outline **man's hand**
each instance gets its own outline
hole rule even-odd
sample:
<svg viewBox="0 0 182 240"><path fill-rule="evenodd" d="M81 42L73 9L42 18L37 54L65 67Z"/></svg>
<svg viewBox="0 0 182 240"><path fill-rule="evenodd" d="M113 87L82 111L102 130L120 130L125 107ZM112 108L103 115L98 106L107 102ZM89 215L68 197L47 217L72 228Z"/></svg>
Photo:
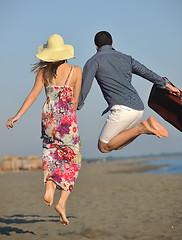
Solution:
<svg viewBox="0 0 182 240"><path fill-rule="evenodd" d="M171 93L171 94L180 96L180 90L176 87L172 86L169 82L168 84L167 82L166 87L165 89Z"/></svg>

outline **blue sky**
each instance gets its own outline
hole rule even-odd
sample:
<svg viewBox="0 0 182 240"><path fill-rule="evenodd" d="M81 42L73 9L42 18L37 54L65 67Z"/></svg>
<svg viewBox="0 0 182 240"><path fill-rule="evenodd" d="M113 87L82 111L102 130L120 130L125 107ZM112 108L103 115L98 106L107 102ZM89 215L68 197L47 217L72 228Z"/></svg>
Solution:
<svg viewBox="0 0 182 240"><path fill-rule="evenodd" d="M93 0L91 1L79 0L62 1L58 0L49 1L35 0L30 1L22 0L12 1L0 0L0 17L1 39L0 49L1 55L0 61L1 69L1 89L0 99L1 103L0 108L1 115L0 128L0 154L16 154L20 155L41 154L40 126L42 106L45 100L45 94L43 90L34 104L28 111L15 125L14 129L7 130L5 126L6 120L11 116L15 115L33 86L35 77L30 71L31 65L37 61L35 56L39 45L46 42L48 37L55 33L60 34L64 39L65 43L74 45L76 59L70 60L69 63L83 67L86 61L96 52L93 41L94 36L98 31L103 30L109 31L112 35L115 49L132 56L155 72L162 76L166 76L177 86L182 89L181 78L182 54L182 0L115 0L111 1L103 0ZM134 141L131 145L120 151L115 151L109 154L101 154L97 149L97 140L105 120L106 116L102 117L101 114L107 105L103 98L100 90L95 81L90 92L83 109L77 112L82 143L82 149L83 157L90 158L97 157L102 158L110 156L117 157L142 155L169 152L182 152L182 140L181 133L176 129L166 122L147 106L147 101L152 84L145 80L139 77L134 75L132 81L139 93L145 105L145 111L143 119L145 119L152 115L156 117L158 121L166 127L169 133L169 139L159 139L154 136L141 136Z"/></svg>

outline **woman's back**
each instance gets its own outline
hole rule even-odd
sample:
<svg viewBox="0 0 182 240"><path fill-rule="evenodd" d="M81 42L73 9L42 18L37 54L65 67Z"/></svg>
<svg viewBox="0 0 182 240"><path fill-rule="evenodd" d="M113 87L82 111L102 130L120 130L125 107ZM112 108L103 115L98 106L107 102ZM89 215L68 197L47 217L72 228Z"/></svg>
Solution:
<svg viewBox="0 0 182 240"><path fill-rule="evenodd" d="M68 78L72 65L71 65L67 63L63 63L65 64L61 64L57 69L56 73L56 77L53 77L52 80L49 80L49 84L47 81L45 81L45 87L47 87L50 83L50 85L55 86L64 86L67 78ZM69 85L69 86L74 88L76 81L77 81L80 70L80 68L76 66L74 66L74 70L73 71L70 79L69 84L66 83L66 85Z"/></svg>
<svg viewBox="0 0 182 240"><path fill-rule="evenodd" d="M63 141L63 132L64 130L64 135L70 133L69 128L73 125L77 124L76 116L75 112L73 108L73 87L69 84L73 85L74 81L73 82L72 77L74 70L74 66L66 64L65 68L59 68L58 73L54 79L50 82L49 80L45 81L49 84L46 87L46 91L47 99L44 105L42 115L42 138L47 138L51 140L51 141L56 139ZM69 119L68 123L66 120L66 126L65 123L65 119ZM66 71L67 75L64 75ZM67 69L69 71L67 74ZM77 78L75 76L74 80ZM67 129L65 130L65 125L66 127Z"/></svg>

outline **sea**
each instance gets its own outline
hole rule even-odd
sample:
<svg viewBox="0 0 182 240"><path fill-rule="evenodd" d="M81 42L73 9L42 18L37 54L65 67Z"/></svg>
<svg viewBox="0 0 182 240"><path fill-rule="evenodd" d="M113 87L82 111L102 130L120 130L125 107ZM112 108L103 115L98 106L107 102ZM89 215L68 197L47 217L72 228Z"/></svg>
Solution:
<svg viewBox="0 0 182 240"><path fill-rule="evenodd" d="M144 173L159 174L182 174L182 156L181 158L177 157L179 158L172 158L174 157L170 158L155 160L149 161L145 163L141 163L143 164L147 164L162 165L167 165L165 166L164 166L160 168L153 170L151 170Z"/></svg>

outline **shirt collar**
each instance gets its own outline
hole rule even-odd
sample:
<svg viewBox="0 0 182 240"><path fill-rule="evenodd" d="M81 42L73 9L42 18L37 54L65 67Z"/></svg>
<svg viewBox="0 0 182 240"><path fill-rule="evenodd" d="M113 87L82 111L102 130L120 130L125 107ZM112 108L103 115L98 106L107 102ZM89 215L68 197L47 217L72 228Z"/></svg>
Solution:
<svg viewBox="0 0 182 240"><path fill-rule="evenodd" d="M104 45L98 49L98 52L105 50L112 49L110 50L114 50L114 49L111 45Z"/></svg>

